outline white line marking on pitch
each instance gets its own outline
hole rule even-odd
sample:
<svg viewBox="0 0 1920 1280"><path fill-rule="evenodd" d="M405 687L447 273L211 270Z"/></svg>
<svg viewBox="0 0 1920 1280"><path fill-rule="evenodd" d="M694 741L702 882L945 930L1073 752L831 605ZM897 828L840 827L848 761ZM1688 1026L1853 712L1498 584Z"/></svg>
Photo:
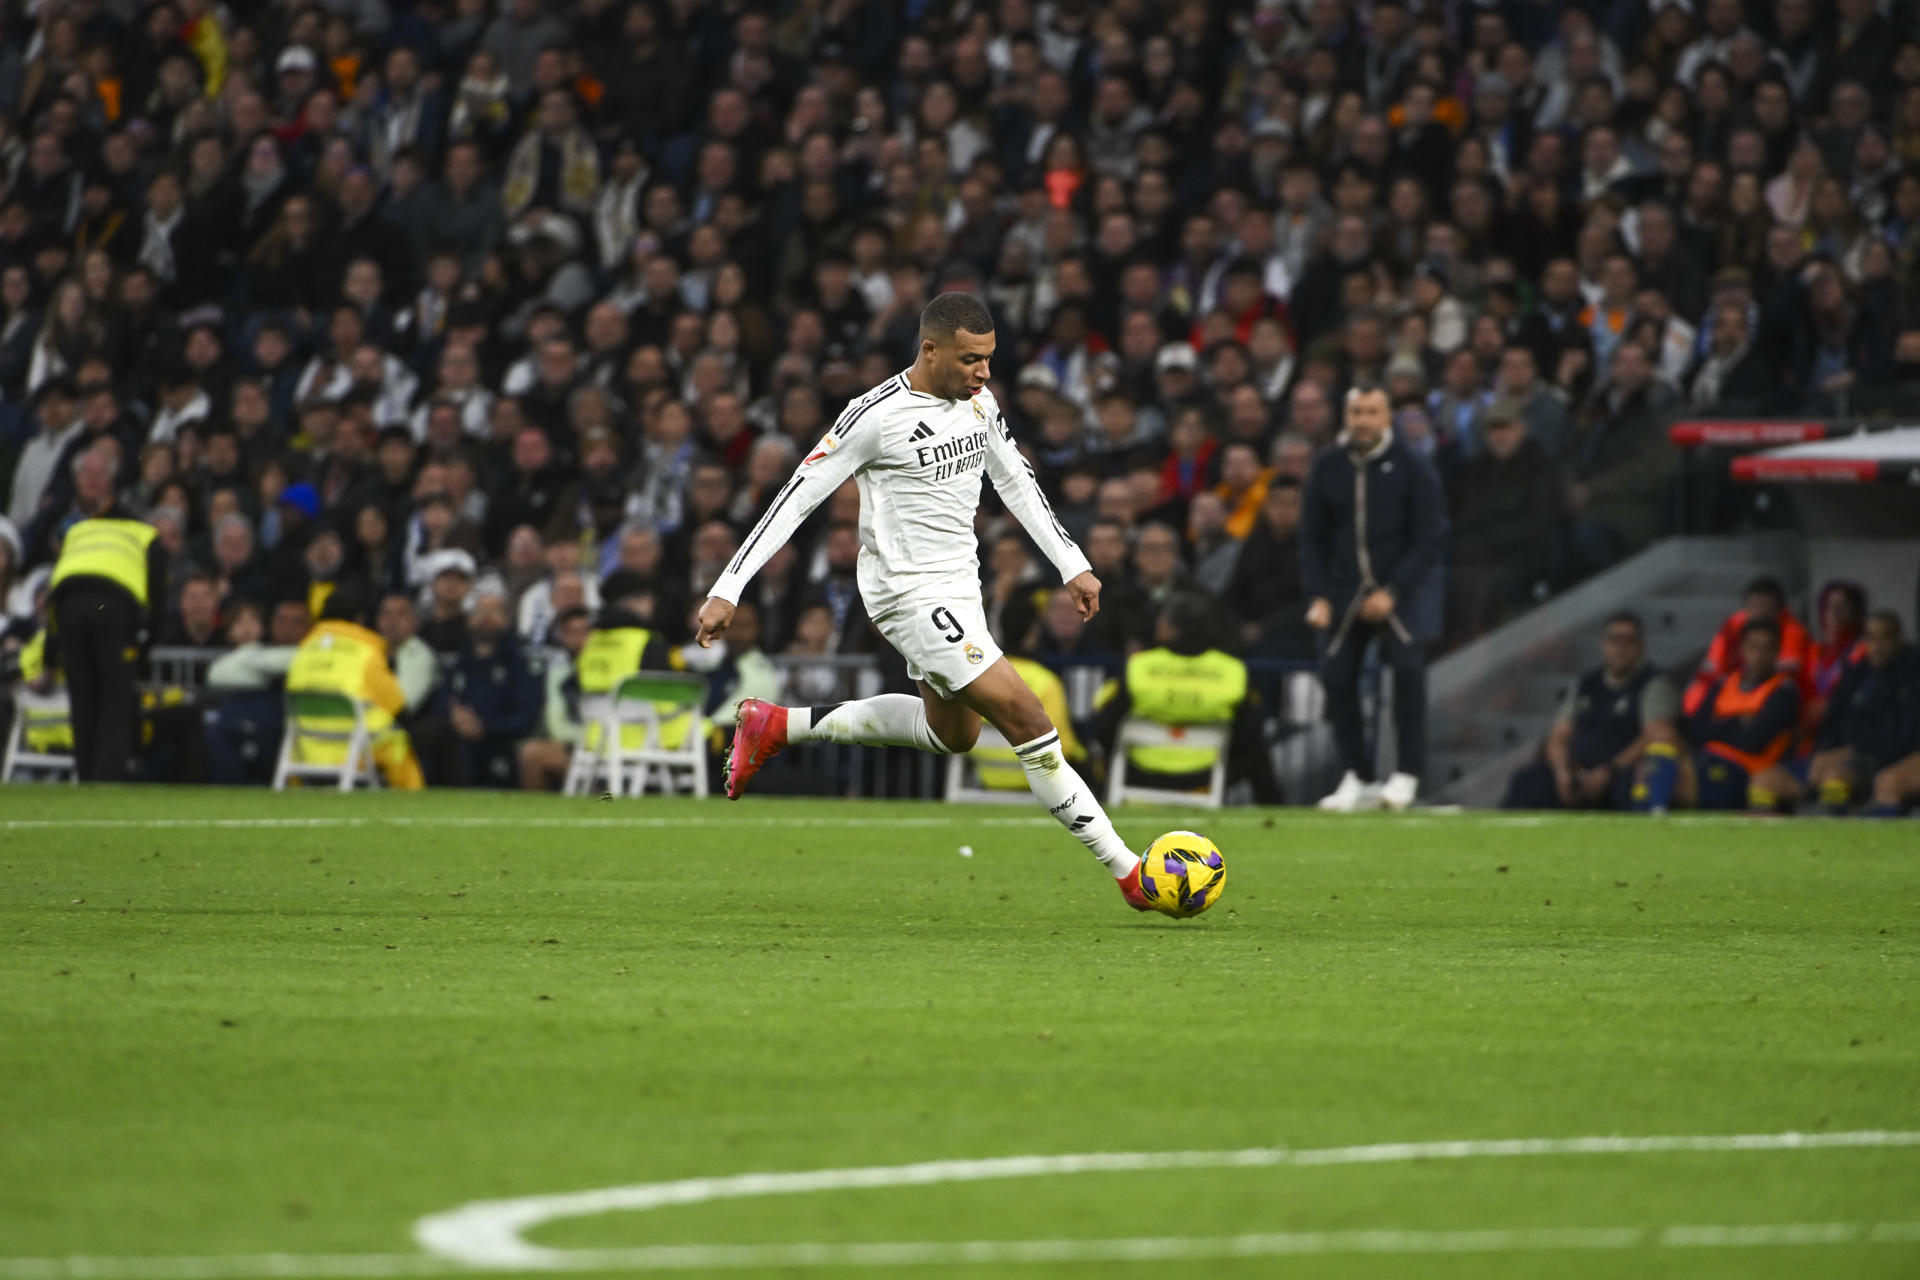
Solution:
<svg viewBox="0 0 1920 1280"><path fill-rule="evenodd" d="M1902 1223L1809 1223L1431 1231L1384 1229L1188 1237L998 1241L693 1245L563 1251L555 1261L534 1269L551 1272L644 1272L768 1268L819 1268L1165 1261L1344 1254L1451 1254L1622 1250L1641 1248L1721 1248L1920 1243L1920 1222ZM383 1280L390 1277L473 1275L473 1267L429 1254L304 1255L279 1253L229 1256L0 1258L0 1280L235 1280L263 1276L300 1280Z"/></svg>
<svg viewBox="0 0 1920 1280"><path fill-rule="evenodd" d="M796 827L915 828L966 827L1052 828L1058 825L1048 816L974 816L963 807L946 816L859 816L855 817L722 815L606 817L542 816L531 811L521 816L430 817L405 815L153 818L0 819L0 830L117 829L320 829L381 827L508 828L577 828L582 829ZM1209 826L1272 825L1276 828L1309 825L1352 825L1350 818L1307 811L1279 814L1257 811L1215 813L1206 820ZM1472 815L1474 824L1501 827L1537 827L1557 820L1539 815L1482 813ZM1669 818L1669 822L1751 826L1745 815L1706 815ZM1389 818L1395 825L1458 825L1458 816L1415 814ZM1121 820L1151 821L1141 815L1121 811ZM1579 815L1567 820L1584 821L1591 815Z"/></svg>
<svg viewBox="0 0 1920 1280"><path fill-rule="evenodd" d="M493 1271L602 1272L1176 1260L1352 1253L1410 1254L1920 1243L1920 1222L1741 1224L1422 1231L1393 1229L1249 1234L1232 1236L948 1242L806 1243L756 1245L701 1244L610 1249L552 1249L528 1244L521 1233L565 1217L835 1189L878 1188L1080 1173L1197 1168L1303 1167L1496 1157L1693 1152L1738 1152L1920 1147L1920 1131L1851 1132L1479 1140L1379 1144L1313 1149L1257 1148L1240 1150L1026 1156L691 1179L470 1204L419 1220L414 1233L425 1253L0 1257L0 1280L234 1280L261 1275L296 1280L371 1280Z"/></svg>
<svg viewBox="0 0 1920 1280"><path fill-rule="evenodd" d="M430 1252L473 1266L538 1269L556 1266L569 1252L527 1243L524 1233L557 1220L622 1211L633 1212L727 1200L848 1189L885 1188L1061 1175L1205 1168L1311 1167L1482 1158L1682 1152L1747 1152L1843 1148L1920 1146L1920 1131L1878 1131L1720 1135L1616 1136L1392 1143L1314 1149L1258 1148L1224 1151L1124 1152L1017 1156L790 1172L763 1172L639 1184L574 1192L474 1202L418 1220L414 1240Z"/></svg>

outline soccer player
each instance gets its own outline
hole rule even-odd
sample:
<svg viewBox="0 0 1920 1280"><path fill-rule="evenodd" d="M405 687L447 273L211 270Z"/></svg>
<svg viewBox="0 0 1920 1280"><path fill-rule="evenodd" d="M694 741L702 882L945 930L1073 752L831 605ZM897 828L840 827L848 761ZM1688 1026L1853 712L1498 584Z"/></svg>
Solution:
<svg viewBox="0 0 1920 1280"><path fill-rule="evenodd" d="M1097 614L1101 584L1050 508L986 384L996 345L993 319L984 305L968 293L950 292L935 297L921 314L918 355L911 367L852 401L776 496L699 609L697 642L705 648L727 631L745 585L813 510L851 476L861 497L857 575L863 603L876 628L904 657L921 695L890 694L822 706L785 708L752 698L741 702L726 767L727 796L737 799L760 767L787 744L821 739L846 744L911 746L940 755L970 750L985 718L1013 744L1030 787L1041 803L1106 866L1131 906L1150 909L1139 886L1139 859L1118 836L1099 802L1067 762L1050 718L989 635L979 582L974 521L983 473L1056 569L1084 619Z"/></svg>

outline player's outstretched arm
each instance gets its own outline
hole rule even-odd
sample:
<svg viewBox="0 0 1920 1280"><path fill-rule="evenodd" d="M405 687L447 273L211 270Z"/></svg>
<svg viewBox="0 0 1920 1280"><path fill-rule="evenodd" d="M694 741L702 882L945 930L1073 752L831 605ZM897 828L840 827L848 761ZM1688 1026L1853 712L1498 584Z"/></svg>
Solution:
<svg viewBox="0 0 1920 1280"><path fill-rule="evenodd" d="M727 629L739 598L747 583L804 521L834 491L876 456L880 425L862 410L868 397L856 399L792 474L713 586L698 615L697 643L706 648Z"/></svg>

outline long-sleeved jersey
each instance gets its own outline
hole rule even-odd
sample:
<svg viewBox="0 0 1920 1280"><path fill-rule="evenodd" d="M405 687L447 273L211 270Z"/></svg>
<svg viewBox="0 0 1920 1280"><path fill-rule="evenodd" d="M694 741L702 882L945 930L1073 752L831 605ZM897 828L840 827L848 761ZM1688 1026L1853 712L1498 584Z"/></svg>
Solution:
<svg viewBox="0 0 1920 1280"><path fill-rule="evenodd" d="M1052 512L1030 466L1019 453L993 394L986 390L958 400L946 400L913 390L904 371L853 401L789 478L709 594L735 603L749 580L819 504L852 476L861 492L859 584L868 607L937 579L979 575L974 526L983 474L991 477L1001 499L1065 580L1089 569L1088 561Z"/></svg>

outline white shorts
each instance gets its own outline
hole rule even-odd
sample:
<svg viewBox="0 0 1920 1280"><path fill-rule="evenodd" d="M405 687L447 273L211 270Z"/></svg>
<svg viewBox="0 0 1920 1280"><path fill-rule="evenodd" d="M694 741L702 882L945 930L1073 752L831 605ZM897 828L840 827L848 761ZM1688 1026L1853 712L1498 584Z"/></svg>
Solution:
<svg viewBox="0 0 1920 1280"><path fill-rule="evenodd" d="M911 678L924 682L942 697L950 699L1001 658L1003 652L989 633L978 580L970 576L917 586L880 604L868 604L870 618L892 647L905 659Z"/></svg>

